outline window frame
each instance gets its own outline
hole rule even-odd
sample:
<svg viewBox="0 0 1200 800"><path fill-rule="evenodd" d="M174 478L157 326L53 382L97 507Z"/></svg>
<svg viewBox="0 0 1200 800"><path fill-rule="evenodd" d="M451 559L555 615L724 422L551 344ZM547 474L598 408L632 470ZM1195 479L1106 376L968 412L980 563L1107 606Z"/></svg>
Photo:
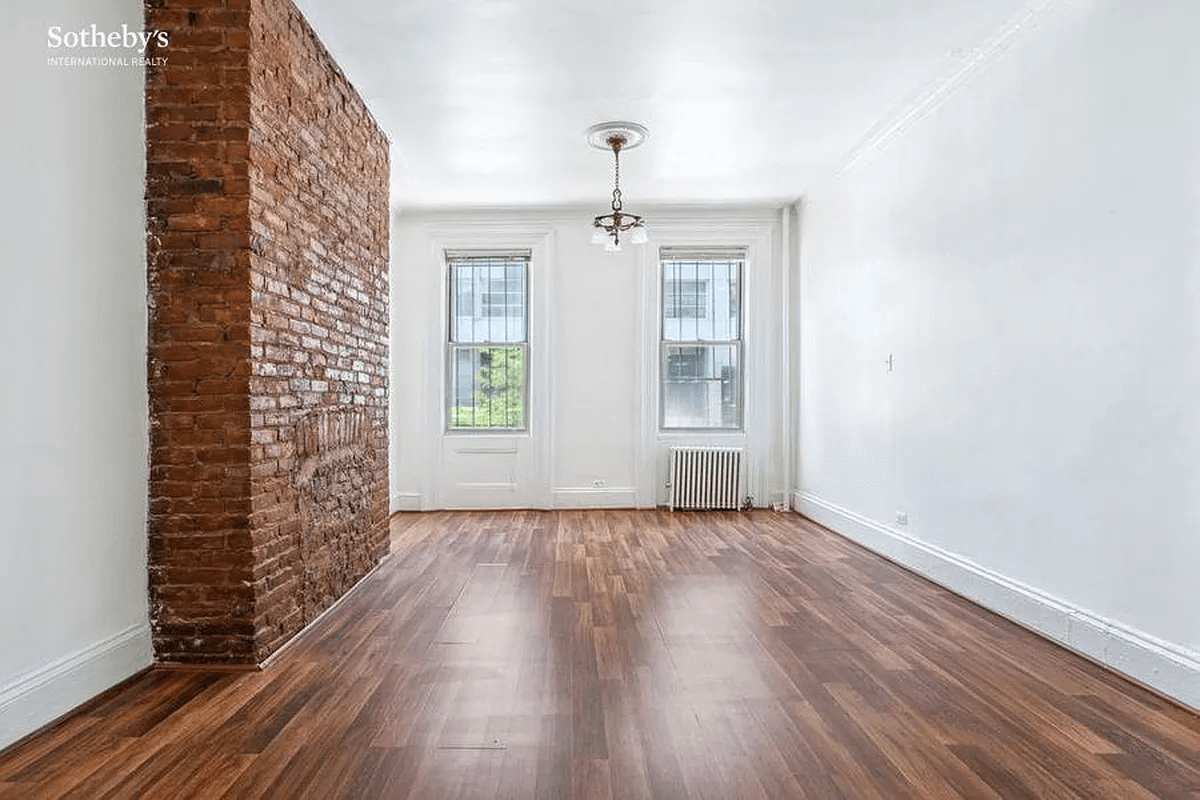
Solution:
<svg viewBox="0 0 1200 800"><path fill-rule="evenodd" d="M477 250L446 249L442 252L446 291L445 371L443 382L445 395L442 410L444 433L453 435L472 434L527 434L530 430L530 351L531 329L530 319L532 251L528 249L514 250L481 249ZM455 267L471 261L519 261L521 266L523 285L523 338L518 341L485 341L465 342L455 339L459 293L455 278ZM494 349L516 349L522 352L522 373L520 387L522 410L522 424L518 426L493 425L483 426L456 426L451 424L451 409L456 407L458 353ZM489 316L483 298L473 299L471 314L489 324L489 320L507 318L507 314L503 316ZM514 294L505 285L503 309L509 308L508 298ZM487 294L491 294L491 278L489 274ZM508 282L507 270L502 280Z"/></svg>
<svg viewBox="0 0 1200 800"><path fill-rule="evenodd" d="M745 341L746 331L744 287L748 251L747 247L662 247L656 260L658 303L658 409L657 430L665 434L737 434L745 432L746 384ZM695 347L699 348L732 347L737 358L736 403L736 426L666 426L667 387L670 371L667 352L674 347ZM684 317L667 317L669 299L666 295L667 263L690 262L733 262L735 266L735 278L731 283L737 297L730 300L730 309L736 309L737 327L737 338L711 339L698 338L669 340L666 336L668 319L680 320ZM716 292L709 286L707 302L715 304ZM696 280L701 280L698 268Z"/></svg>

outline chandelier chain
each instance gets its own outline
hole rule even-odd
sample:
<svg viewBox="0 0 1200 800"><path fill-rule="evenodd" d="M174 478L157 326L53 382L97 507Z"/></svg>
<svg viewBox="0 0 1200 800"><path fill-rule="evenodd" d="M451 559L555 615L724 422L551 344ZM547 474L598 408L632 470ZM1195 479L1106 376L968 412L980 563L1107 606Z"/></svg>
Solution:
<svg viewBox="0 0 1200 800"><path fill-rule="evenodd" d="M612 203L612 207L613 211L618 212L622 209L622 197L619 185L620 173L620 163L619 158L622 141L619 137L615 137L609 140L614 153L614 187Z"/></svg>

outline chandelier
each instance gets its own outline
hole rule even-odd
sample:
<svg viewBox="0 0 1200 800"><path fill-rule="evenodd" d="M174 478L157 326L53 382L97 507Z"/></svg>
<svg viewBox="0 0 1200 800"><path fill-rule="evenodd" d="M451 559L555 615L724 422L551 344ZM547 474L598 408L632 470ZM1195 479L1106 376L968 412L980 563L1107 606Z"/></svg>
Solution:
<svg viewBox="0 0 1200 800"><path fill-rule="evenodd" d="M643 245L648 239L645 223L641 216L623 211L620 184L620 154L641 144L648 135L648 130L640 124L627 122L610 122L592 126L587 132L587 140L590 145L599 149L611 150L614 158L614 185L610 212L594 217L592 243L604 244L607 251L613 252L621 250L621 234L628 232L630 243Z"/></svg>

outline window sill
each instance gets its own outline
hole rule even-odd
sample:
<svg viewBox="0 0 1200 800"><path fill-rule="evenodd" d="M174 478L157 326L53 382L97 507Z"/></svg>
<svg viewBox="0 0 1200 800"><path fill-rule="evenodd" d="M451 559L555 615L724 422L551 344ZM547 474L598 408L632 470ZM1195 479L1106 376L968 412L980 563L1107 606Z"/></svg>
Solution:
<svg viewBox="0 0 1200 800"><path fill-rule="evenodd" d="M469 437L492 438L502 437L507 438L531 438L531 432L527 429L445 429L442 434L448 437L459 438Z"/></svg>

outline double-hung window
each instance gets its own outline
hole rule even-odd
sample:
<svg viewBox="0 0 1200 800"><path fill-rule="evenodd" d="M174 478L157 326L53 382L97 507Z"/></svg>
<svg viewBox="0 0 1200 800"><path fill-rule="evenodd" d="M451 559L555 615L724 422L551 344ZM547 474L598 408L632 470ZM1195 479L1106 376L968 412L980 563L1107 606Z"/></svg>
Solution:
<svg viewBox="0 0 1200 800"><path fill-rule="evenodd" d="M665 429L688 430L741 429L743 416L742 379L743 349L741 287L745 261L745 249L705 249L661 248L660 252L661 290L660 428Z"/></svg>
<svg viewBox="0 0 1200 800"><path fill-rule="evenodd" d="M528 251L483 252L469 251L447 251L449 299L449 333L447 389L447 428L451 430L523 430L527 428L528 360L528 280L530 256Z"/></svg>

